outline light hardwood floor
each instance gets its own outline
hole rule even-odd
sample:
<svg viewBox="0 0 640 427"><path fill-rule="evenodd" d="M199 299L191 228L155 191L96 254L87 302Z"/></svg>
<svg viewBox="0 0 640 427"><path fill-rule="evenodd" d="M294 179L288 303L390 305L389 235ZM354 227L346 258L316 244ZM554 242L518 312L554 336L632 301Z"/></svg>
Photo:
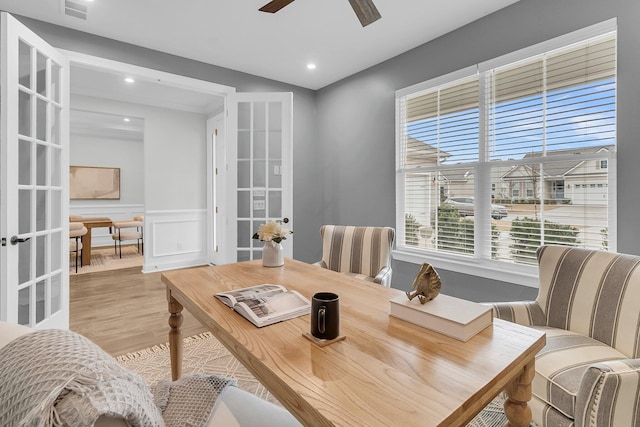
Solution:
<svg viewBox="0 0 640 427"><path fill-rule="evenodd" d="M85 274L70 277L70 329L87 337L113 356L135 351L168 341L168 315L165 286L160 277L161 273L153 273L143 274L138 267ZM207 331L204 327L185 310L182 330L185 337Z"/></svg>

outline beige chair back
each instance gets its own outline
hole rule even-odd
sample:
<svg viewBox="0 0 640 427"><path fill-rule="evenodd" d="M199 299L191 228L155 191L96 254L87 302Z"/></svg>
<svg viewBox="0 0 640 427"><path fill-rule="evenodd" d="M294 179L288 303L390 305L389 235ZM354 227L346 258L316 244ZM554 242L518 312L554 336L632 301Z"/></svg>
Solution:
<svg viewBox="0 0 640 427"><path fill-rule="evenodd" d="M69 237L72 238L78 237L82 236L86 234L88 230L87 229L82 222L70 222L69 225Z"/></svg>

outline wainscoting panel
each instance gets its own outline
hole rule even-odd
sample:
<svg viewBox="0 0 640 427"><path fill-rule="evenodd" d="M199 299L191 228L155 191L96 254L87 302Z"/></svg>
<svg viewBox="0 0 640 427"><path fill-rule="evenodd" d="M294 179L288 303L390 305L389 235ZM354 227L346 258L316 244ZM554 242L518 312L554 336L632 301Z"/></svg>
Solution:
<svg viewBox="0 0 640 427"><path fill-rule="evenodd" d="M158 271L206 264L206 210L181 210L179 211L147 211L145 217L145 259L143 268L144 272Z"/></svg>
<svg viewBox="0 0 640 427"><path fill-rule="evenodd" d="M74 205L70 206L70 215L79 215L85 217L108 217L113 221L132 220L135 215L140 215L144 214L144 204L119 205L115 204L113 205L99 205L95 206L87 205ZM92 229L92 247L96 247L113 246L113 241L109 233L109 229L105 227Z"/></svg>

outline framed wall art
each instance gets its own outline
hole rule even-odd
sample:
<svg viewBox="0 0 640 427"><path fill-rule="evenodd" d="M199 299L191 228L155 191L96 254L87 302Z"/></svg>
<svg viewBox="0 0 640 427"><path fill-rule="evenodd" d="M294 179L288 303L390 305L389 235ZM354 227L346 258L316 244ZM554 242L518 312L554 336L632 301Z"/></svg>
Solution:
<svg viewBox="0 0 640 427"><path fill-rule="evenodd" d="M70 199L75 200L115 200L120 199L120 168L79 166L70 166Z"/></svg>

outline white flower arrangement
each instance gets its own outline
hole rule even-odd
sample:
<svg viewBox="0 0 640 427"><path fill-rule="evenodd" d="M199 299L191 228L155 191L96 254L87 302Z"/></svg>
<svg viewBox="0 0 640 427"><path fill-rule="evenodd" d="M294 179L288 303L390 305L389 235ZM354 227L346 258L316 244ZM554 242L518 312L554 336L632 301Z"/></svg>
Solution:
<svg viewBox="0 0 640 427"><path fill-rule="evenodd" d="M262 241L272 241L279 244L282 240L286 240L286 235L293 233L293 231L289 229L284 228L280 222L268 221L268 222L259 226L259 230L253 235L252 239L258 239Z"/></svg>

